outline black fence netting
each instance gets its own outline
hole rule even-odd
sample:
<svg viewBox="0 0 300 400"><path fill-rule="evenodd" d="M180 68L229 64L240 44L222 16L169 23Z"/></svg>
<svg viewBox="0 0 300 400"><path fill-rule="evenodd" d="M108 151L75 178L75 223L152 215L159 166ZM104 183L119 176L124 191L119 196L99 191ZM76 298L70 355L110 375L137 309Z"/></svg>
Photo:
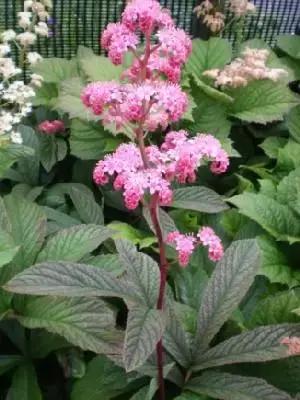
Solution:
<svg viewBox="0 0 300 400"><path fill-rule="evenodd" d="M44 57L69 57L76 53L77 45L83 45L93 48L96 53L101 52L99 37L107 24L118 20L125 4L124 0L53 0L52 16L49 22L51 29L51 37L46 39L39 39L38 50ZM256 13L247 15L244 28L244 39L261 38L272 44L277 35L283 33L294 33L300 21L300 0L252 0L257 7ZM199 4L199 0L161 0L161 4L170 9L177 24L193 37L201 36L201 24L193 12L194 7ZM17 27L17 13L22 10L24 0L0 0L0 30ZM230 29L223 35L234 41L234 32Z"/></svg>

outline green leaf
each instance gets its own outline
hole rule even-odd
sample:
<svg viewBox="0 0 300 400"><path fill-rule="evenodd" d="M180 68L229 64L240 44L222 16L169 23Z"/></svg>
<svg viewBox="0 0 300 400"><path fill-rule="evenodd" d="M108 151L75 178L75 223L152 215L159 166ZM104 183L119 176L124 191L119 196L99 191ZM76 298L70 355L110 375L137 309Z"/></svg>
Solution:
<svg viewBox="0 0 300 400"><path fill-rule="evenodd" d="M258 181L260 186L259 193L271 198L276 198L277 191L276 184L272 181L268 179L259 179Z"/></svg>
<svg viewBox="0 0 300 400"><path fill-rule="evenodd" d="M74 261L78 261L86 254L91 252L96 249L99 245L112 236L113 231L104 227L91 224L89 225L77 225L60 231L47 240L43 248L38 257L37 261L50 261L55 260Z"/></svg>
<svg viewBox="0 0 300 400"><path fill-rule="evenodd" d="M64 338L60 336L47 331L43 329L33 329L30 334L30 356L33 358L44 358L48 356L51 352L59 350L63 348L70 347L70 344Z"/></svg>
<svg viewBox="0 0 300 400"><path fill-rule="evenodd" d="M300 59L300 40L299 36L295 35L281 35L277 37L277 44L276 42L277 47L290 56L296 59Z"/></svg>
<svg viewBox="0 0 300 400"><path fill-rule="evenodd" d="M210 342L237 307L251 285L259 267L259 250L255 240L246 240L233 242L217 265L204 291L198 318L198 328L194 351L195 358L203 349L207 348Z"/></svg>
<svg viewBox="0 0 300 400"><path fill-rule="evenodd" d="M230 44L228 40L224 39L216 38L211 38L205 41L200 39L194 39L192 43L193 43L192 53L189 57L185 67L187 73L193 73L197 76L201 77L204 71L211 69L224 67L228 63L230 62L232 55L232 49Z"/></svg>
<svg viewBox="0 0 300 400"><path fill-rule="evenodd" d="M275 388L262 379L250 377L245 377L237 375L233 375L226 373L220 373L210 371L212 372L206 372L202 375L193 379L186 385L186 389L193 392L193 393L202 394L221 400L287 400L291 400L290 395Z"/></svg>
<svg viewBox="0 0 300 400"><path fill-rule="evenodd" d="M177 230L177 228L174 221L168 213L161 208L159 208L158 211L158 216L163 235L164 239L168 234L168 233L173 232ZM143 215L149 226L154 233L155 233L155 229L154 229L150 214L149 209L148 207L144 207L143 210Z"/></svg>
<svg viewBox="0 0 300 400"><path fill-rule="evenodd" d="M283 175L284 175L290 172L296 168L300 166L300 160L299 156L300 148L300 144L296 142L293 140L289 140L286 145L278 150L278 159L277 163L276 170L277 171Z"/></svg>
<svg viewBox="0 0 300 400"><path fill-rule="evenodd" d="M190 350L190 343L189 338L187 334L184 330L179 321L173 309L173 305L170 304L166 311L166 327L165 332L163 338L163 344L169 354L171 354L178 363L184 367L189 367L191 363L192 357Z"/></svg>
<svg viewBox="0 0 300 400"><path fill-rule="evenodd" d="M9 391L8 398L11 400L20 400L18 399L27 400L42 400L42 395L38 384L37 379L36 373L33 364L24 364L19 367L14 374L12 381L12 385Z"/></svg>
<svg viewBox="0 0 300 400"><path fill-rule="evenodd" d="M80 96L81 92L84 88L85 84L80 78L72 78L66 80L61 83L58 97L53 105L56 110L62 111L68 114L70 119L75 118L80 118L87 121L93 121L101 119L94 115L82 102Z"/></svg>
<svg viewBox="0 0 300 400"><path fill-rule="evenodd" d="M193 73L192 75L197 86L208 96L214 100L219 101L222 103L227 104L231 104L234 100L233 98L225 93L218 90L210 86L205 83L197 76Z"/></svg>
<svg viewBox="0 0 300 400"><path fill-rule="evenodd" d="M7 264L11 261L13 260L19 249L19 247L15 245L14 241L10 235L0 228L0 267L1 267Z"/></svg>
<svg viewBox="0 0 300 400"><path fill-rule="evenodd" d="M213 99L209 97L195 85L192 85L192 93L196 106L192 111L193 118L195 122L188 126L189 131L193 133L203 132L207 132L212 134L221 139L227 138L229 134L231 127L231 122L227 119L228 113L227 108L222 104L217 102Z"/></svg>
<svg viewBox="0 0 300 400"><path fill-rule="evenodd" d="M71 400L89 400L110 399L118 395L121 389L125 388L127 385L127 378L124 370L116 365L105 356L101 355L93 358L88 364L86 373L84 377L76 382L71 393Z"/></svg>
<svg viewBox="0 0 300 400"><path fill-rule="evenodd" d="M92 82L99 81L104 81L119 80L121 74L123 70L121 66L115 66L107 57L103 56L90 55L84 57L79 61L81 66L85 73L88 80Z"/></svg>
<svg viewBox="0 0 300 400"><path fill-rule="evenodd" d="M104 219L102 208L96 202L93 194L87 187L83 185L82 189L77 187L71 187L68 193L69 194L74 205L82 221L88 224L91 223L99 225L103 225Z"/></svg>
<svg viewBox="0 0 300 400"><path fill-rule="evenodd" d="M300 324L280 324L260 327L249 332L246 332L235 336L213 347L197 358L197 364L192 367L194 371L202 370L207 368L216 367L228 364L251 362L262 362L289 357L289 355L286 348L280 344L281 338L288 337L299 336L300 330Z"/></svg>
<svg viewBox="0 0 300 400"><path fill-rule="evenodd" d="M117 239L115 242L118 251L120 255L121 261L125 268L129 277L134 284L135 292L141 298L143 303L151 308L156 306L159 293L160 279L160 273L158 264L149 256L141 252L137 252L135 247L129 241L122 239Z"/></svg>
<svg viewBox="0 0 300 400"><path fill-rule="evenodd" d="M34 106L46 106L51 108L56 106L58 95L58 89L56 84L52 83L48 83L44 82L42 86L39 88L35 88L35 92L36 94L34 98L33 97L32 102Z"/></svg>
<svg viewBox="0 0 300 400"><path fill-rule="evenodd" d="M258 237L258 243L262 253L262 265L260 270L257 274L267 277L271 283L278 283L290 286L290 287L297 286L300 281L300 274L295 271L289 266L289 262L287 258L284 253L280 250L277 243L275 239L267 235Z"/></svg>
<svg viewBox="0 0 300 400"><path fill-rule="evenodd" d="M4 199L6 210L9 216L12 228L11 235L16 245L21 247L18 253L18 259L21 264L23 269L32 265L35 261L37 255L42 247L46 231L46 217L41 208L36 204L28 201L17 196L7 195Z"/></svg>
<svg viewBox="0 0 300 400"><path fill-rule="evenodd" d="M78 76L77 64L76 60L68 60L60 58L47 58L38 63L32 68L33 72L42 76L45 82L50 83L60 83L65 80L74 77Z"/></svg>
<svg viewBox="0 0 300 400"><path fill-rule="evenodd" d="M71 135L70 139L71 153L72 154L77 157L86 160L97 160L103 157L106 152L108 138L110 142L110 146L113 144L112 148L109 150L113 150L120 143L119 139L112 137L112 135L106 131L104 129L99 123L97 124L80 120L78 119L74 119L71 124Z"/></svg>
<svg viewBox="0 0 300 400"><path fill-rule="evenodd" d="M145 307L135 307L130 309L128 317L124 348L124 357L125 367L127 372L134 370L142 366L155 349L157 343L161 338L165 328L165 324L163 312L160 310L144 308Z"/></svg>
<svg viewBox="0 0 300 400"><path fill-rule="evenodd" d="M118 254L102 254L85 261L90 265L92 265L111 273L112 274L116 276L119 276L123 274L125 269Z"/></svg>
<svg viewBox="0 0 300 400"><path fill-rule="evenodd" d="M171 206L177 208L183 208L202 212L211 213L215 213L223 211L229 208L228 207L219 194L208 188L203 186L191 186L186 188L175 189L173 193L173 201Z"/></svg>
<svg viewBox="0 0 300 400"><path fill-rule="evenodd" d="M0 148L0 177L4 177L5 176L7 171L17 160L17 156L14 155L9 152L9 149L5 148Z"/></svg>
<svg viewBox="0 0 300 400"><path fill-rule="evenodd" d="M260 144L260 146L264 151L268 157L272 159L276 159L278 156L279 149L283 147L287 142L287 139L282 137L272 136L264 140L262 144Z"/></svg>
<svg viewBox="0 0 300 400"><path fill-rule="evenodd" d="M300 143L300 105L296 106L291 109L286 117L286 120L289 131L294 140Z"/></svg>
<svg viewBox="0 0 300 400"><path fill-rule="evenodd" d="M187 393L184 393L178 397L175 398L175 400L209 400L209 398L208 397L195 394L194 394L190 392L185 392Z"/></svg>
<svg viewBox="0 0 300 400"><path fill-rule="evenodd" d="M99 299L75 298L68 299L44 297L40 298L30 299L27 303L23 312L18 318L22 325L29 329L43 328L55 334L61 335L74 345L80 347L84 350L88 350L98 353L118 353L121 351L120 334L114 330L115 324L115 313L104 301Z"/></svg>
<svg viewBox="0 0 300 400"><path fill-rule="evenodd" d="M284 113L288 112L291 107L299 102L295 96L286 85L268 80L258 80L250 82L247 86L230 90L228 93L235 99L234 103L230 106L231 115L242 120L264 124L274 121L283 119Z"/></svg>
<svg viewBox="0 0 300 400"><path fill-rule="evenodd" d="M23 359L22 356L18 355L1 355L0 358L0 376L2 375L13 368L17 366L21 363Z"/></svg>
<svg viewBox="0 0 300 400"><path fill-rule="evenodd" d="M155 243L157 242L157 238L154 236L148 236L148 234L142 231L138 230L134 228L130 225L124 222L114 221L109 224L106 226L117 232L113 237L115 239L121 238L126 239L139 246L140 249L147 247L149 247Z"/></svg>
<svg viewBox="0 0 300 400"><path fill-rule="evenodd" d="M280 203L285 204L289 206L300 216L300 167L299 167L288 174L285 178L283 178L277 187L277 199Z"/></svg>
<svg viewBox="0 0 300 400"><path fill-rule="evenodd" d="M49 220L54 221L58 223L58 229L68 228L74 225L80 225L81 223L80 221L64 213L49 207L43 206L43 210Z"/></svg>
<svg viewBox="0 0 300 400"><path fill-rule="evenodd" d="M247 324L251 329L258 326L279 324L280 323L299 323L300 319L297 315L292 312L300 306L300 300L293 291L286 291L274 295L270 295L263 299L258 302L257 303L255 308L251 315L251 317Z"/></svg>
<svg viewBox="0 0 300 400"><path fill-rule="evenodd" d="M50 171L56 163L58 161L57 156L57 144L56 140L54 136L48 136L44 134L39 136L40 144L40 159L41 163L47 172L51 172Z"/></svg>
<svg viewBox="0 0 300 400"><path fill-rule="evenodd" d="M116 278L111 274L94 266L64 262L60 262L55 261L40 264L28 269L15 277L5 285L5 289L12 292L24 294L41 295L66 296L71 297L86 296L93 297L98 296L119 297L127 299L130 301L140 301L139 297L132 290L132 286L126 282Z"/></svg>
<svg viewBox="0 0 300 400"><path fill-rule="evenodd" d="M287 241L291 243L300 241L300 226L292 210L288 206L280 204L280 203L264 195L251 193L244 193L233 197L228 200L228 201L238 207L240 212L256 222L278 240Z"/></svg>
<svg viewBox="0 0 300 400"><path fill-rule="evenodd" d="M22 136L23 140L23 144L30 148L32 152L28 154L26 151L18 160L18 170L20 177L19 182L26 183L33 186L37 186L39 182L40 156L40 143L37 135L31 127L23 125L20 125L18 129Z"/></svg>
<svg viewBox="0 0 300 400"><path fill-rule="evenodd" d="M294 81L300 79L300 64L299 60L288 56L280 58L280 61L283 66L286 70L289 70L290 76L291 76L290 81Z"/></svg>

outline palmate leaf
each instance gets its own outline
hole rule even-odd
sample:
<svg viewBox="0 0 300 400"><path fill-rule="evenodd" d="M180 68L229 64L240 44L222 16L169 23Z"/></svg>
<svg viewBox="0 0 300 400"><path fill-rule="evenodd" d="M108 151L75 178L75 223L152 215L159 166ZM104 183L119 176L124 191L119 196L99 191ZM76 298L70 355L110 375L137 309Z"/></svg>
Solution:
<svg viewBox="0 0 300 400"><path fill-rule="evenodd" d="M154 351L157 343L162 337L165 327L165 318L163 313L161 310L151 309L144 307L134 307L129 310L125 339L124 350L124 357L125 367L127 372L137 369L142 366L147 359Z"/></svg>
<svg viewBox="0 0 300 400"><path fill-rule="evenodd" d="M17 399L28 400L42 400L42 395L38 384L35 370L33 364L24 364L19 367L16 371L13 376L11 388L9 389L8 398L13 400Z"/></svg>
<svg viewBox="0 0 300 400"><path fill-rule="evenodd" d="M121 239L117 239L115 242L118 251L120 255L121 261L127 272L129 277L133 283L135 288L135 292L142 300L144 304L150 307L155 307L158 298L160 277L159 266L151 257L143 253L137 252L135 246L127 240Z"/></svg>
<svg viewBox="0 0 300 400"><path fill-rule="evenodd" d="M211 189L203 186L191 186L189 187L175 189L173 193L173 201L171 206L177 208L183 208L202 212L211 213L216 213L228 209L228 207L219 195Z"/></svg>
<svg viewBox="0 0 300 400"><path fill-rule="evenodd" d="M245 377L237 375L233 375L226 373L206 372L200 377L194 378L186 385L186 389L196 394L205 395L221 400L292 400L290 395L272 386L262 379L250 377Z"/></svg>
<svg viewBox="0 0 300 400"><path fill-rule="evenodd" d="M249 193L245 193L232 197L228 201L239 208L239 212L255 221L278 240L287 241L291 243L300 241L300 226L295 214L288 206L281 204L275 200L261 194Z"/></svg>
<svg viewBox="0 0 300 400"><path fill-rule="evenodd" d="M80 64L88 80L92 82L99 81L109 81L113 80L115 81L119 79L122 72L122 67L114 65L110 60L110 59L104 56L98 56L94 55L86 55L79 60L79 65Z"/></svg>
<svg viewBox="0 0 300 400"><path fill-rule="evenodd" d="M195 358L208 346L210 342L235 309L236 309L252 283L259 267L259 250L255 240L250 240L235 241L226 251L222 259L217 265L204 291L199 312L198 321L198 329L193 354Z"/></svg>
<svg viewBox="0 0 300 400"><path fill-rule="evenodd" d="M65 80L74 77L78 76L77 64L76 60L68 60L60 58L47 58L36 64L32 69L36 73L43 77L44 82L51 83L60 83Z"/></svg>
<svg viewBox="0 0 300 400"><path fill-rule="evenodd" d="M80 347L84 350L89 350L98 353L105 353L118 354L121 352L122 340L122 334L114 329L115 323L115 313L104 301L99 299L75 298L70 299L60 298L51 298L46 297L42 298L29 299L22 313L18 318L22 325L29 329L43 328L51 332L62 336L67 339L70 343Z"/></svg>
<svg viewBox="0 0 300 400"><path fill-rule="evenodd" d="M192 368L195 371L227 364L249 362L264 362L289 357L288 351L284 346L280 345L280 340L287 336L291 337L300 335L300 324L280 324L260 327L249 332L246 332L231 338L213 347L197 358L196 363Z"/></svg>
<svg viewBox="0 0 300 400"><path fill-rule="evenodd" d="M124 369L120 368L106 357L102 355L93 358L88 364L86 373L83 378L77 381L74 386L71 393L71 400L90 400L109 399L116 396L121 390L127 386L127 378Z"/></svg>
<svg viewBox="0 0 300 400"><path fill-rule="evenodd" d="M224 39L216 38L211 38L206 41L199 39L195 39L192 43L193 47L192 49L192 53L189 57L185 67L186 72L190 74L193 73L200 78L203 72L210 69L219 68L223 67L230 62L232 54L232 49L230 44L228 40Z"/></svg>
<svg viewBox="0 0 300 400"><path fill-rule="evenodd" d="M40 264L28 269L15 277L4 286L7 291L23 294L60 296L75 297L84 296L93 297L97 296L116 297L120 297L133 302L140 302L141 300L133 290L133 286L126 282L116 278L115 276L97 267L82 264L78 264L67 262L48 262Z"/></svg>
<svg viewBox="0 0 300 400"><path fill-rule="evenodd" d="M264 124L277 120L282 120L285 113L289 111L290 108L299 103L299 101L286 85L268 80L257 80L251 82L244 87L230 90L228 94L234 97L235 101L230 107L230 112L232 116L246 121Z"/></svg>
<svg viewBox="0 0 300 400"><path fill-rule="evenodd" d="M20 265L24 268L31 265L35 262L36 257L42 246L45 237L46 229L46 216L43 212L42 208L36 204L17 196L9 195L4 198L5 208L10 220L11 226L11 235L16 245L21 247L17 257Z"/></svg>
<svg viewBox="0 0 300 400"><path fill-rule="evenodd" d="M113 231L105 227L90 224L88 225L77 225L60 231L48 239L39 255L37 260L38 262L45 261L63 260L66 261L78 261L86 254L94 250L103 242L113 235Z"/></svg>

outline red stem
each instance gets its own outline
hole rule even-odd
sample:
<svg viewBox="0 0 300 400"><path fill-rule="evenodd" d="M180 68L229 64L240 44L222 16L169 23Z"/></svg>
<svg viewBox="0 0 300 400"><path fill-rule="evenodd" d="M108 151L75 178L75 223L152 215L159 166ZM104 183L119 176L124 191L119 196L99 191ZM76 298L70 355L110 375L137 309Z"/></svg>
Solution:
<svg viewBox="0 0 300 400"><path fill-rule="evenodd" d="M150 207L150 214L152 223L157 237L160 257L160 281L159 296L157 302L157 309L162 311L164 303L164 296L167 280L167 261L163 236L158 217L158 194L156 193L151 196ZM157 344L156 348L157 362L157 375L159 390L159 400L165 400L165 389L163 372L164 360L163 347L162 338ZM136 131L136 137L141 155L145 168L149 168L149 161L145 149L143 133L143 124L145 119L151 108L151 102L146 109L145 107L145 113L144 117ZM151 54L151 34L147 34L146 37L145 56L140 62L141 68L140 81L142 82L146 80L147 66L148 61Z"/></svg>

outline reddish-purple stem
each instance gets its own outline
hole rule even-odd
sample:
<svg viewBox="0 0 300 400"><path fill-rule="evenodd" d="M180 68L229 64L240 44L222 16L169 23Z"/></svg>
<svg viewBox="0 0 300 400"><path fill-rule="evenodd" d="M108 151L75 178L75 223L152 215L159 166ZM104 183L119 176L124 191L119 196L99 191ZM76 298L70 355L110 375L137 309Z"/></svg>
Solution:
<svg viewBox="0 0 300 400"><path fill-rule="evenodd" d="M152 224L158 240L159 253L160 257L160 281L159 296L157 302L157 309L162 311L164 303L164 297L167 280L167 261L163 236L158 216L158 195L157 193L151 196L150 206L150 213ZM163 371L164 362L163 347L162 339L157 344L156 348L157 362L157 375L159 390L159 400L165 400L165 391ZM149 168L149 161L145 149L143 133L143 124L151 107L151 102L145 109L145 113L144 117L136 131L136 136L141 155L145 168ZM146 80L147 70L147 65L151 52L151 32L146 37L145 53L142 61L139 57L140 67L141 65L140 81L142 82Z"/></svg>

